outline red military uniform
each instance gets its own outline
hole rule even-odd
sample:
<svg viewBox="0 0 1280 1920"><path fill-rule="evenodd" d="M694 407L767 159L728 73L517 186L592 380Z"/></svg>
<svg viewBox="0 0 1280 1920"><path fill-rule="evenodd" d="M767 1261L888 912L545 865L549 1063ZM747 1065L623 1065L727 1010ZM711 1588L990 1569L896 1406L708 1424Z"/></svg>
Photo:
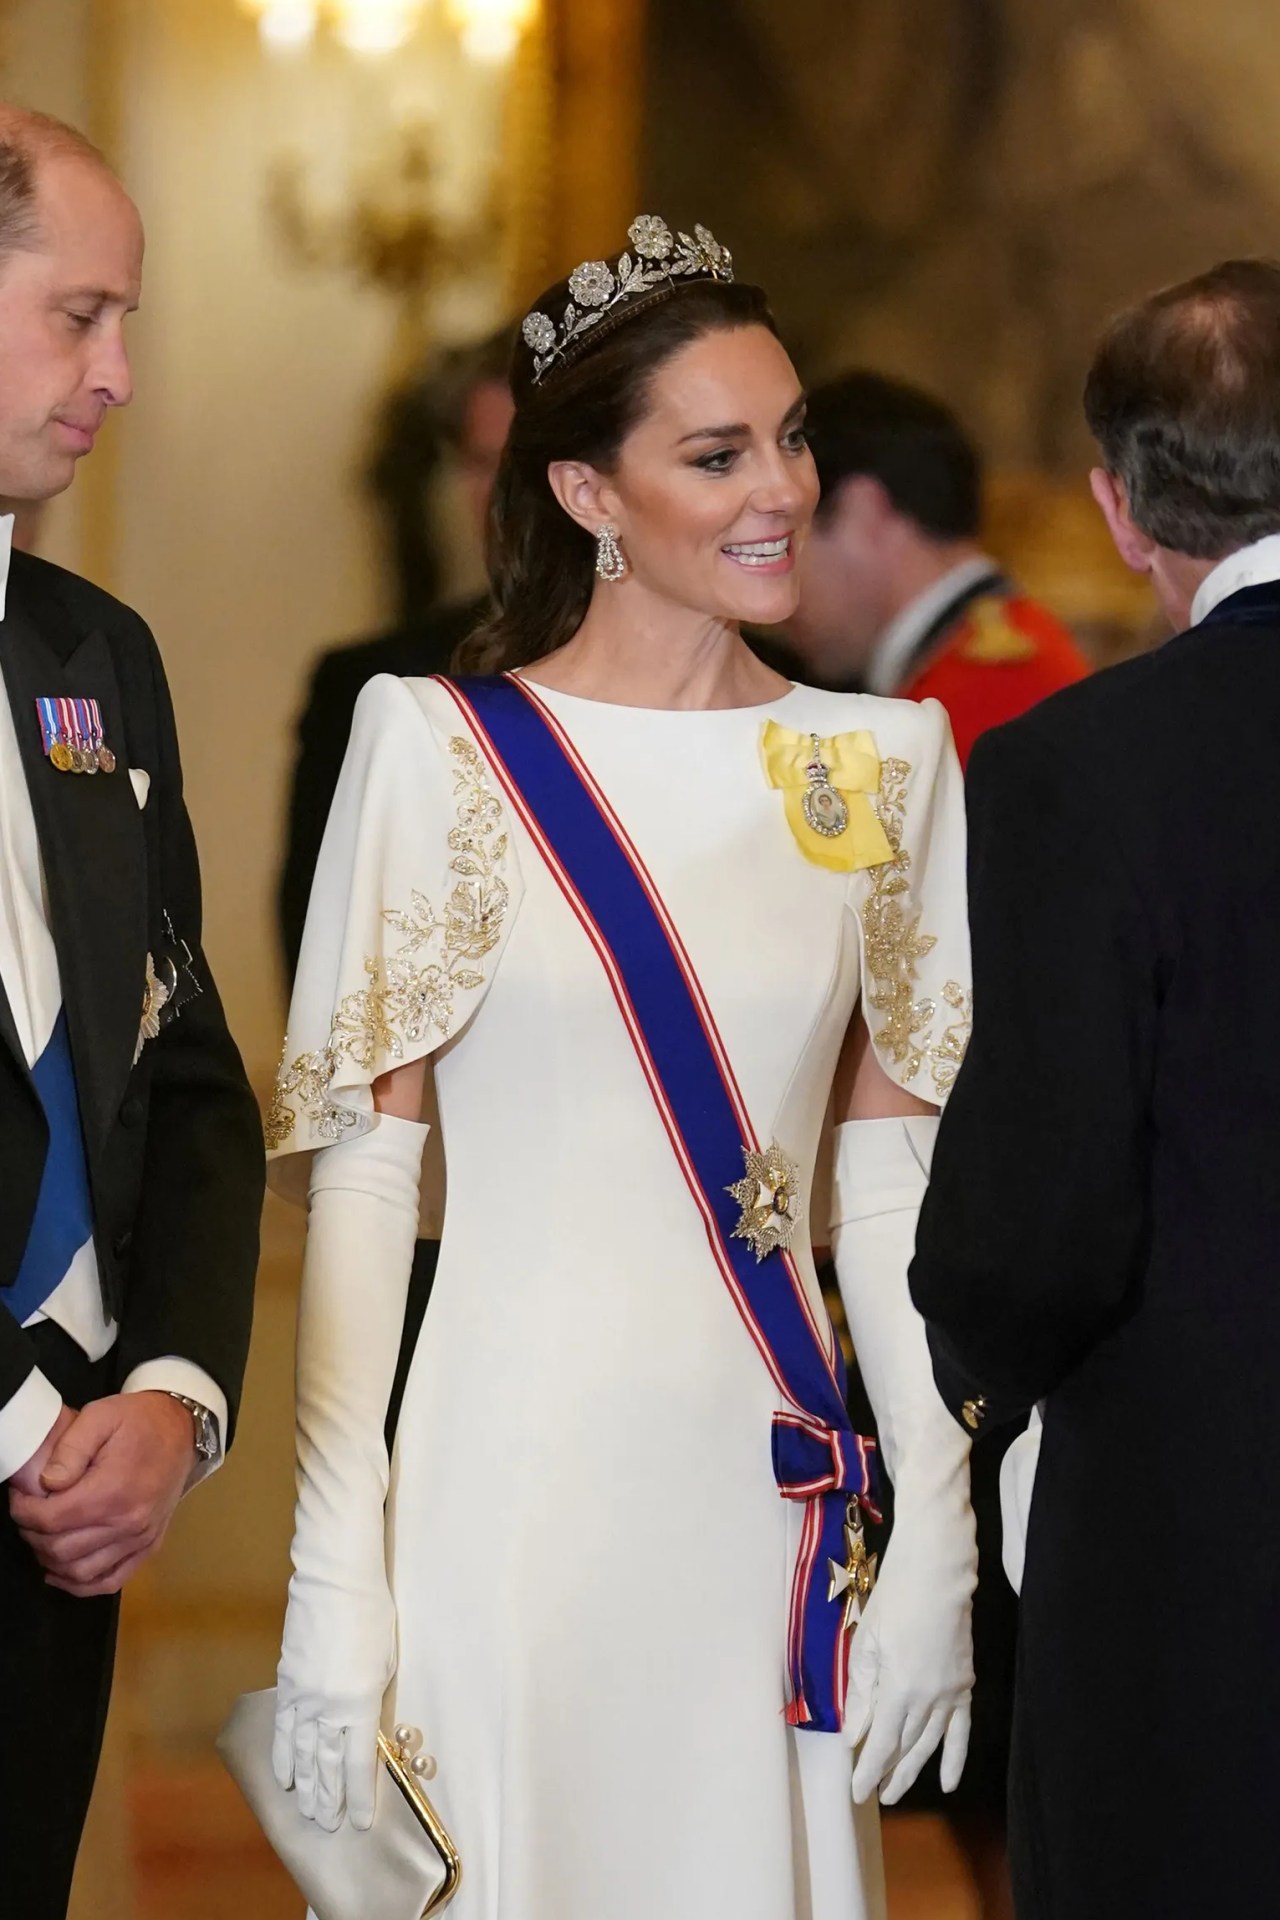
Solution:
<svg viewBox="0 0 1280 1920"><path fill-rule="evenodd" d="M962 599L936 623L910 663L900 696L918 700L936 698L948 713L962 766L966 765L975 740L989 728L1014 718L1052 693L1086 676L1090 669L1074 638L1055 616L1004 580L995 580Z"/></svg>

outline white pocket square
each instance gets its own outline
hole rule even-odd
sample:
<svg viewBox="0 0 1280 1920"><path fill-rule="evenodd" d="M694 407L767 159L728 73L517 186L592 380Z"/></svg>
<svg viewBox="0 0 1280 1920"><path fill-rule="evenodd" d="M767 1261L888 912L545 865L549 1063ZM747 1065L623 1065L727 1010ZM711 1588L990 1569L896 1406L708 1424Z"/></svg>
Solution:
<svg viewBox="0 0 1280 1920"><path fill-rule="evenodd" d="M150 775L143 769L130 767L128 771L139 809L146 808L150 784Z"/></svg>
<svg viewBox="0 0 1280 1920"><path fill-rule="evenodd" d="M999 1482L1003 1529L1002 1560L1006 1575L1015 1592L1020 1594L1023 1580L1029 1520L1040 1453L1043 1421L1041 1407L1032 1410L1027 1429L1010 1445L1001 1464Z"/></svg>

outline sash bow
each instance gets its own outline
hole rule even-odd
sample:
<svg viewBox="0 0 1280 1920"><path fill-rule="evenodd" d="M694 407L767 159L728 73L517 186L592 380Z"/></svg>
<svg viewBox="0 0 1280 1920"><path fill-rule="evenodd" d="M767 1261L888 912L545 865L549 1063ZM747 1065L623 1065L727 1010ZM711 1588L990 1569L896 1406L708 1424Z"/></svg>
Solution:
<svg viewBox="0 0 1280 1920"><path fill-rule="evenodd" d="M772 1448L775 1479L782 1497L799 1501L836 1493L856 1494L872 1518L881 1518L869 1491L875 1478L868 1449L873 1444L847 1426L837 1427L785 1410L774 1414Z"/></svg>

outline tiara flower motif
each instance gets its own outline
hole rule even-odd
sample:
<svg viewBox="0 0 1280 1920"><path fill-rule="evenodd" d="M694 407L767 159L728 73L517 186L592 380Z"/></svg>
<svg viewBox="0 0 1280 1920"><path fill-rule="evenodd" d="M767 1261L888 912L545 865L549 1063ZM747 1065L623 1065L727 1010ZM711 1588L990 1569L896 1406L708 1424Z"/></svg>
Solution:
<svg viewBox="0 0 1280 1920"><path fill-rule="evenodd" d="M599 324L614 308L640 295L683 279L733 280L732 254L703 225L695 225L693 235L671 229L659 216L642 214L633 221L627 233L633 251L623 251L614 267L599 259L581 263L568 277L569 300L558 328L549 316L535 309L523 321L522 334L534 357L533 384L539 384L549 370L585 332Z"/></svg>

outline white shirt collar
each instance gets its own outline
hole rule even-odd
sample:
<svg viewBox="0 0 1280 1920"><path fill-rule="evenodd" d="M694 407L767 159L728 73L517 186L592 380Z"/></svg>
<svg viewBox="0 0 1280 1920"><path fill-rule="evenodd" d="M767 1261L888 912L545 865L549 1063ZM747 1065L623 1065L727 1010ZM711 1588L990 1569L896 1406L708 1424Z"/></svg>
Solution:
<svg viewBox="0 0 1280 1920"><path fill-rule="evenodd" d="M4 620L6 612L7 590L11 567L15 515L9 514L0 515L0 623Z"/></svg>
<svg viewBox="0 0 1280 1920"><path fill-rule="evenodd" d="M888 625L875 643L866 676L867 692L889 697L896 694L905 677L907 665L916 646L946 607L985 576L999 572L998 564L988 556L980 555L961 562L911 601Z"/></svg>
<svg viewBox="0 0 1280 1920"><path fill-rule="evenodd" d="M1246 587L1280 580L1280 534L1272 534L1227 556L1203 580L1192 602L1191 625L1196 626L1206 619L1223 601Z"/></svg>

